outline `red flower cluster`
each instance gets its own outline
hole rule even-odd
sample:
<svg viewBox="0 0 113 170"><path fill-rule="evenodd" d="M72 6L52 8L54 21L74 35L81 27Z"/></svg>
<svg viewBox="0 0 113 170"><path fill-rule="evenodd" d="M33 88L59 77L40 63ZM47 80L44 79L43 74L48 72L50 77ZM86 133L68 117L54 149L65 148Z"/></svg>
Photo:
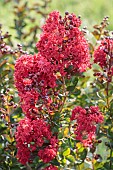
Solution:
<svg viewBox="0 0 113 170"><path fill-rule="evenodd" d="M104 38L101 42L101 43L98 48L94 51L94 62L99 64L102 68L106 70L107 68L107 71L110 67L111 70L108 70L113 72L113 65L112 67L113 63L113 38L106 37L108 38Z"/></svg>
<svg viewBox="0 0 113 170"><path fill-rule="evenodd" d="M44 162L48 163L49 162L53 159L54 159L57 153L58 146L58 142L55 136L53 136L51 131L50 130L50 126L43 120L38 118L34 120L32 120L28 118L25 118L19 122L19 126L17 127L17 131L15 135L16 140L17 144L16 146L18 150L17 153L17 157L22 164L26 164L31 158L32 160L32 155L34 151L37 151L38 155L43 161ZM45 149L42 149L43 148Z"/></svg>
<svg viewBox="0 0 113 170"><path fill-rule="evenodd" d="M56 78L54 74L54 70L52 65L44 58L38 52L38 55L24 55L17 59L15 66L15 84L20 94L22 93L26 93L26 91L30 91L32 88L36 90L38 93L43 92L44 89L49 88L54 88L56 85Z"/></svg>
<svg viewBox="0 0 113 170"><path fill-rule="evenodd" d="M46 23L43 27L43 33L40 38L40 40L36 45L38 49L42 56L46 58L54 67L56 71L60 71L61 75L65 75L66 74L66 70L71 67L71 72L82 72L86 70L86 68L90 65L89 59L90 61L89 53L88 44L79 28L81 24L81 20L74 15L75 14L70 14L66 13L65 17L63 19L60 15L59 12L53 11L55 12L50 13L49 17L46 22Z"/></svg>
<svg viewBox="0 0 113 170"><path fill-rule="evenodd" d="M75 14L70 14L66 13L65 17L63 19L59 14L59 12L52 12L47 20L45 25L43 27L43 33L40 40L37 44L38 50L39 48L39 53L35 55L24 55L19 58L16 62L15 67L15 84L19 92L19 95L21 99L21 105L23 110L29 118L30 115L38 112L37 105L40 100L47 104L51 99L50 95L50 90L56 87L57 72L61 72L61 75L70 74L74 72L83 72L89 65L89 55L88 44L79 28L81 24L81 20L74 15Z"/></svg>
<svg viewBox="0 0 113 170"><path fill-rule="evenodd" d="M54 70L52 65L44 58L39 54L37 55L24 55L20 57L17 61L15 65L15 84L19 92L19 95L21 99L22 107L23 111L29 115L31 113L31 109L33 109L37 110L36 108L36 104L38 100L38 99L43 98L43 99L47 97L48 93L47 93L50 88L54 88L56 85L56 78L54 74Z"/></svg>
<svg viewBox="0 0 113 170"><path fill-rule="evenodd" d="M87 147L87 146L91 147L92 145L93 140L95 139L96 131L96 124L104 122L103 121L103 116L101 112L100 112L98 107L96 106L91 106L90 108L84 109L82 107L78 106L74 108L72 112L71 120L76 120L76 128L74 134L75 132L76 138L76 139L81 141L83 144L83 145Z"/></svg>
<svg viewBox="0 0 113 170"><path fill-rule="evenodd" d="M49 166L42 170L57 170L59 169L55 166L51 165Z"/></svg>

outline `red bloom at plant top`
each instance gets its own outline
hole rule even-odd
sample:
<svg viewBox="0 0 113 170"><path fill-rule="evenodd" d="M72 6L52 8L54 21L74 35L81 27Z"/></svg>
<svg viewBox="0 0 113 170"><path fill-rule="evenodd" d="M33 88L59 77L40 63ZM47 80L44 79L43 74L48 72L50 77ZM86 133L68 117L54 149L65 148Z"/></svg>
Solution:
<svg viewBox="0 0 113 170"><path fill-rule="evenodd" d="M33 114L38 112L37 105L41 103L37 101L43 100L41 101L47 108L47 102L51 101L50 90L56 87L57 74L59 71L62 75L85 71L88 66L90 65L88 44L79 28L81 24L81 20L74 15L75 14L70 14L66 13L65 17L63 19L59 14L59 12L52 12L49 17L46 23L43 27L43 33L40 40L37 44L38 50L39 48L39 53L34 55L23 55L17 59L15 66L15 84L19 92L19 95L21 99L21 106L23 110L29 118ZM49 113L49 107L48 110Z"/></svg>
<svg viewBox="0 0 113 170"><path fill-rule="evenodd" d="M103 121L103 116L101 112L100 112L98 107L96 106L92 106L88 109L83 109L82 107L78 106L74 108L72 112L71 120L76 120L76 127L74 132L76 136L76 139L81 141L82 142L84 146L92 146L93 139L94 140L95 140L96 134L96 126L98 123L102 123Z"/></svg>
<svg viewBox="0 0 113 170"><path fill-rule="evenodd" d="M46 21L46 23L43 27L43 32L40 38L40 40L36 45L38 49L42 56L46 58L54 67L56 71L60 71L61 75L65 75L67 70L67 69L72 68L68 71L71 73L72 72L81 72L85 71L88 66L89 68L90 63L89 50L88 44L79 28L81 24L81 20L74 15L75 14L70 14L66 13L65 17L63 19L60 15L59 12L53 11L55 12L50 13L49 17Z"/></svg>
<svg viewBox="0 0 113 170"><path fill-rule="evenodd" d="M57 153L58 145L58 141L55 136L53 136L51 131L50 128L49 124L48 124L43 120L38 118L34 120L32 120L28 118L25 118L19 122L19 126L17 127L17 131L15 135L17 144L16 146L18 150L17 153L17 158L18 158L20 163L25 164L31 159L33 159L32 156L33 152L36 151L37 151L39 157L45 162L49 162L53 159L54 159Z"/></svg>
<svg viewBox="0 0 113 170"><path fill-rule="evenodd" d="M112 72L113 75L113 65L112 67L113 63L113 38L107 37L108 38L104 38L101 42L101 43L98 48L94 51L94 62L99 64L101 67L107 71Z"/></svg>

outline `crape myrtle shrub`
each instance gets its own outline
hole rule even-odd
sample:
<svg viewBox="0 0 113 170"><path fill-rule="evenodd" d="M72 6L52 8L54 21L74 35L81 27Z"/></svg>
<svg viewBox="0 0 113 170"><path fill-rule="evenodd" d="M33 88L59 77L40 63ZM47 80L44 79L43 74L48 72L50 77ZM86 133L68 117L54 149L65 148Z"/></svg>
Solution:
<svg viewBox="0 0 113 170"><path fill-rule="evenodd" d="M95 25L93 33L95 40L92 42L88 42L84 34L89 32L85 28L81 29L81 19L74 14L65 13L64 17L61 16L59 12L55 11L50 13L45 23L42 28L42 32L39 40L36 44L37 52L33 54L28 54L24 50L23 54L18 56L15 65L15 70L14 75L15 85L18 91L19 98L18 105L20 105L22 110L20 108L13 112L12 110L18 106L12 101L13 97L10 93L9 89L2 91L1 96L2 103L1 108L1 154L0 158L1 164L1 169L26 169L30 170L34 169L41 170L61 170L65 169L90 170L113 170L113 127L112 123L113 115L112 111L113 107L112 89L113 63L113 43L112 32L105 30L108 23L108 17L104 18L100 25Z"/></svg>

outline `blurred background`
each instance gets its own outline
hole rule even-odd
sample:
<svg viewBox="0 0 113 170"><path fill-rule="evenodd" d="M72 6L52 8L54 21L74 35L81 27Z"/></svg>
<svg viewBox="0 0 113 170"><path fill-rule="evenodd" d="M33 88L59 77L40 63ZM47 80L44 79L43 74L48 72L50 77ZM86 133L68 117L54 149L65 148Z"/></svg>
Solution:
<svg viewBox="0 0 113 170"><path fill-rule="evenodd" d="M109 22L110 20L110 24L109 29L113 30L113 18L112 20L113 14L113 0L83 0L85 1L79 0L46 0L46 2L50 2L48 4L45 12L47 13L53 11L53 10L57 10L61 12L62 14L66 11L72 12L76 14L77 15L81 15L83 21L83 25L87 25L87 27L91 29L92 26L102 20L105 15L106 17L106 15L110 17ZM0 21L4 26L5 30L6 29L10 27L13 27L13 20L15 17L14 10L14 6L17 4L24 4L26 1L29 5L27 6L31 6L36 3L43 4L44 0L29 0L28 2L25 0L0 0ZM38 19L38 15L37 18L37 22L39 22ZM37 8L37 4L35 7ZM38 9L37 10L38 12Z"/></svg>

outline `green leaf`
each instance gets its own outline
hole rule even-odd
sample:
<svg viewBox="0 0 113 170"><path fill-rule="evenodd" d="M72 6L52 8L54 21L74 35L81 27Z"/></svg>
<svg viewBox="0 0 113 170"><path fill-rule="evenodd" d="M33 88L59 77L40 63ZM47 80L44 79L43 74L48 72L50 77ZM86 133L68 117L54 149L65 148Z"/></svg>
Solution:
<svg viewBox="0 0 113 170"><path fill-rule="evenodd" d="M63 152L63 156L68 156L70 153L70 148L68 148Z"/></svg>
<svg viewBox="0 0 113 170"><path fill-rule="evenodd" d="M111 139L113 139L113 126L111 129L110 126L107 132L107 136Z"/></svg>
<svg viewBox="0 0 113 170"><path fill-rule="evenodd" d="M97 162L94 164L94 168L96 169L99 168L99 170L102 166L103 168L103 163Z"/></svg>
<svg viewBox="0 0 113 170"><path fill-rule="evenodd" d="M74 162L75 162L75 157L71 155L68 155L66 158L69 160L67 161Z"/></svg>
<svg viewBox="0 0 113 170"><path fill-rule="evenodd" d="M78 78L75 76L73 76L71 80L71 82L72 82L74 86L76 86L78 82Z"/></svg>
<svg viewBox="0 0 113 170"><path fill-rule="evenodd" d="M4 134L4 136L9 143L11 143L15 141L14 137L12 137L6 134Z"/></svg>
<svg viewBox="0 0 113 170"><path fill-rule="evenodd" d="M66 159L64 159L66 158L62 159L62 163L65 164L66 164Z"/></svg>
<svg viewBox="0 0 113 170"><path fill-rule="evenodd" d="M81 94L81 90L80 90L76 88L73 94L73 95L77 96Z"/></svg>
<svg viewBox="0 0 113 170"><path fill-rule="evenodd" d="M0 127L0 134L6 133L4 131L8 128L6 127Z"/></svg>
<svg viewBox="0 0 113 170"><path fill-rule="evenodd" d="M57 159L55 159L51 162L56 166L60 166L60 164Z"/></svg>
<svg viewBox="0 0 113 170"><path fill-rule="evenodd" d="M79 157L82 161L86 158L87 152L87 150L82 147L81 147L78 152L79 153Z"/></svg>
<svg viewBox="0 0 113 170"><path fill-rule="evenodd" d="M4 70L2 73L1 78L3 78L11 71L9 70Z"/></svg>
<svg viewBox="0 0 113 170"><path fill-rule="evenodd" d="M73 91L75 88L75 86L68 86L67 89L69 91Z"/></svg>

